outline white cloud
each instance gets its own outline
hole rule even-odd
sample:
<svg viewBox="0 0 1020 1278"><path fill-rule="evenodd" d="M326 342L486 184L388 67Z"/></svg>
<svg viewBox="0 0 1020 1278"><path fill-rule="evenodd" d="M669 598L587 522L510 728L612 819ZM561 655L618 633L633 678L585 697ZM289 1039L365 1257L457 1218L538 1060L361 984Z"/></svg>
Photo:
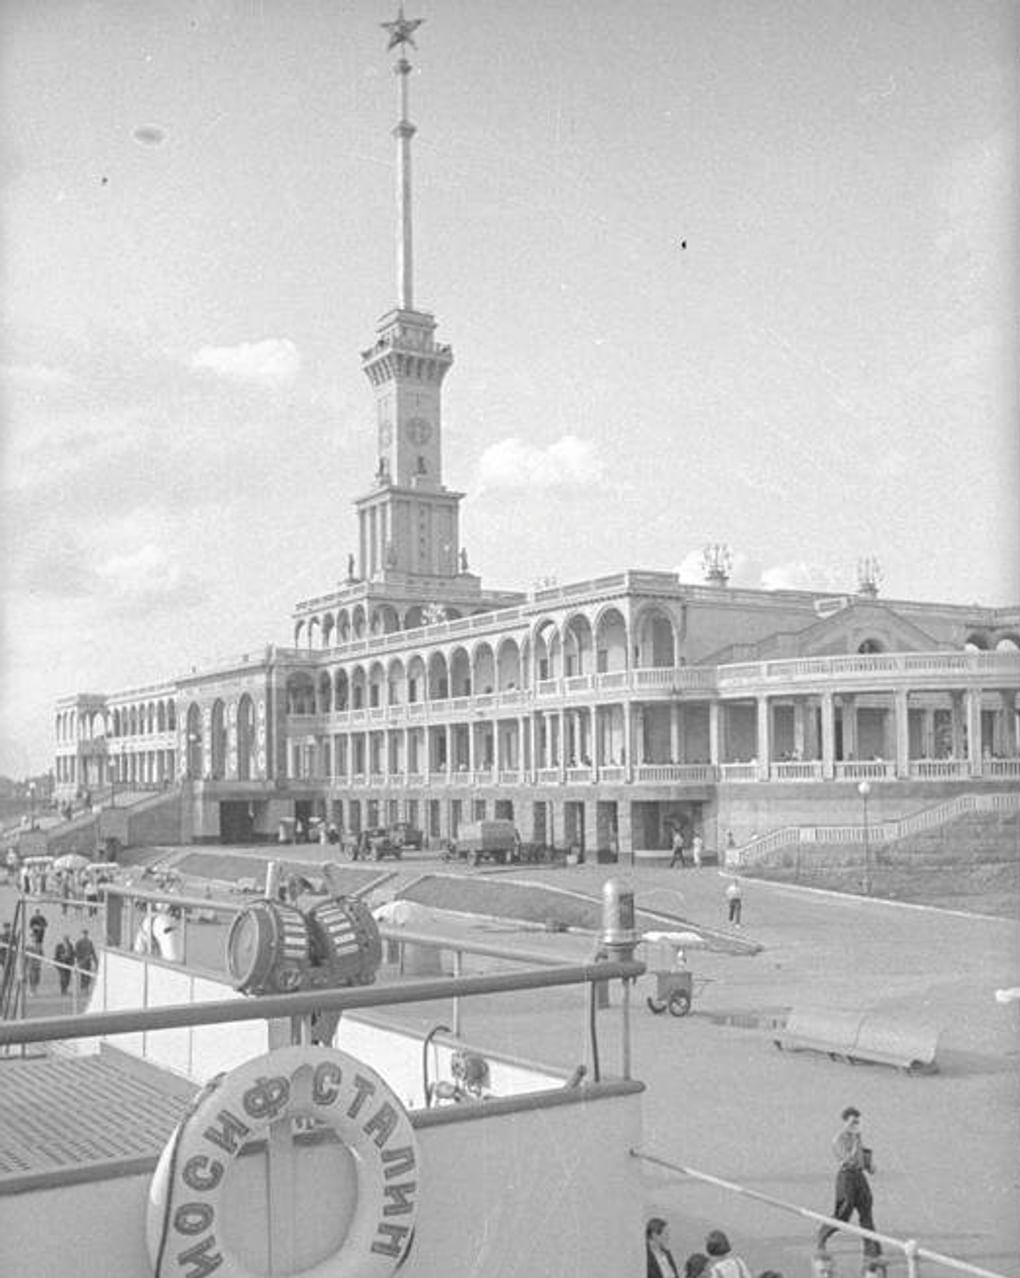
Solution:
<svg viewBox="0 0 1020 1278"><path fill-rule="evenodd" d="M733 552L729 583L730 587L771 590L801 590L840 593L845 593L853 589L854 583L851 568L812 563L803 560L789 561L763 567L761 562L741 552ZM703 549L699 548L686 554L675 570L681 582L689 584L705 584L705 576L702 566Z"/></svg>
<svg viewBox="0 0 1020 1278"><path fill-rule="evenodd" d="M572 435L566 435L543 450L516 437L511 437L491 446L484 451L479 462L478 489L518 488L535 488L602 487L605 482L605 465L595 445Z"/></svg>
<svg viewBox="0 0 1020 1278"><path fill-rule="evenodd" d="M96 571L112 598L119 603L139 604L149 608L186 606L201 601L205 596L205 589L200 580L161 548L148 542L129 554L113 554Z"/></svg>
<svg viewBox="0 0 1020 1278"><path fill-rule="evenodd" d="M191 357L190 363L193 368L208 370L226 378L266 385L280 385L293 379L301 368L301 356L296 346L290 339L282 338L243 343L230 347L203 347Z"/></svg>
<svg viewBox="0 0 1020 1278"><path fill-rule="evenodd" d="M845 570L817 564L810 564L804 561L791 561L766 568L761 574L761 586L768 590L803 590L847 593L854 588L855 584L850 574Z"/></svg>

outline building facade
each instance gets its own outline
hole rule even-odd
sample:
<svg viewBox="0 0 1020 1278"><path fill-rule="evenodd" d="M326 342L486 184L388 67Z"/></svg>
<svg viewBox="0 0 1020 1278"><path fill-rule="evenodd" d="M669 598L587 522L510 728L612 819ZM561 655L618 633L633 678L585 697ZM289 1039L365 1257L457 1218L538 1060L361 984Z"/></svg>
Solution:
<svg viewBox="0 0 1020 1278"><path fill-rule="evenodd" d="M191 838L236 841L273 836L283 818L322 816L348 832L407 819L436 839L455 836L461 822L490 816L514 818L526 840L612 855L667 846L673 827L702 831L711 845L731 829L738 837L855 805L856 785L867 779L890 814L906 813L930 796L932 786L1007 785L1019 779L1017 694L1020 683L1020 609L881 600L872 563L847 595L731 588L723 548L706 548L704 585L682 584L675 574L632 570L528 593L490 590L470 570L458 527L461 496L443 483L442 389L454 352L436 340L436 321L414 300L408 43L413 25L395 23L390 42L397 51L397 305L384 314L361 361L376 405L377 466L367 491L356 501L357 545L340 588L294 606L291 646L272 646L149 688L62 698L56 711L56 795L110 797L115 789L178 789Z"/></svg>

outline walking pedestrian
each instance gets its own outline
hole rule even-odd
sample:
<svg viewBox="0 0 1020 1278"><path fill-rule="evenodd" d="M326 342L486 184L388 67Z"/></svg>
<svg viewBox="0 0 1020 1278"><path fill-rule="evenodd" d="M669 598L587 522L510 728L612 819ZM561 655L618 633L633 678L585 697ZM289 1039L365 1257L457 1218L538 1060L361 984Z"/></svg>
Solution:
<svg viewBox="0 0 1020 1278"><path fill-rule="evenodd" d="M88 904L88 913L89 917L95 917L98 911L98 903L100 899L100 893L98 884L94 876L90 875L85 879L83 887L83 894L84 898Z"/></svg>
<svg viewBox="0 0 1020 1278"><path fill-rule="evenodd" d="M732 879L726 890L726 897L728 904L728 922L737 927L741 927L742 911L742 889L738 879Z"/></svg>
<svg viewBox="0 0 1020 1278"><path fill-rule="evenodd" d="M672 840L672 857L670 863L669 868L673 868L679 863L681 868L686 868L686 861L684 853L684 840L681 828L678 826L674 828Z"/></svg>
<svg viewBox="0 0 1020 1278"><path fill-rule="evenodd" d="M861 1114L857 1107L849 1106L842 1111L841 1118L843 1125L833 1140L832 1146L838 1167L835 1188L835 1205L832 1215L838 1221L848 1221L856 1211L861 1228L873 1231L875 1227L872 1213L873 1199L867 1173L875 1174L871 1151L863 1145ZM817 1235L817 1250L819 1258L828 1259L826 1244L838 1227L834 1225L823 1225ZM865 1238L863 1242L863 1253L866 1260L881 1255L881 1247L877 1240Z"/></svg>
<svg viewBox="0 0 1020 1278"><path fill-rule="evenodd" d="M92 979L92 974L98 964L97 952L86 928L82 932L74 946L75 962L78 973L79 992L83 995L88 995Z"/></svg>
<svg viewBox="0 0 1020 1278"><path fill-rule="evenodd" d="M704 841L701 833L695 833L692 843L692 857L695 868L700 868L702 865L704 846Z"/></svg>
<svg viewBox="0 0 1020 1278"><path fill-rule="evenodd" d="M54 960L57 966L60 994L67 994L75 964L75 947L69 935L65 933L62 940L58 942L54 950Z"/></svg>
<svg viewBox="0 0 1020 1278"><path fill-rule="evenodd" d="M38 907L29 920L29 930L32 940L41 947L43 946L46 932L48 925L48 920Z"/></svg>

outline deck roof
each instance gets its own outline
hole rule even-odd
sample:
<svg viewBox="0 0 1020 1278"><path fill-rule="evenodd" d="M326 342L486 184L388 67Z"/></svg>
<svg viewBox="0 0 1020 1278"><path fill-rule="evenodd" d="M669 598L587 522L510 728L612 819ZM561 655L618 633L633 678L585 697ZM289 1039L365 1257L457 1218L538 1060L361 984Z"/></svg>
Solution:
<svg viewBox="0 0 1020 1278"><path fill-rule="evenodd" d="M54 1055L32 1058L0 1057L0 1193L18 1191L41 1179L65 1180L87 1175L89 1168L108 1176L111 1163L156 1159L189 1103L190 1083L136 1067L111 1052L90 1055Z"/></svg>

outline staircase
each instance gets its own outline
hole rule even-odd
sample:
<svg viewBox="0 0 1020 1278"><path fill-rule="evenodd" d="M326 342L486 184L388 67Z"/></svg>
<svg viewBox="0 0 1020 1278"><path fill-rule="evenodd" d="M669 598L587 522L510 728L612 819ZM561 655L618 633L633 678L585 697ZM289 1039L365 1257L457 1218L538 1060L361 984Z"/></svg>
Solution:
<svg viewBox="0 0 1020 1278"><path fill-rule="evenodd" d="M788 826L753 839L738 850L738 864L742 867L782 863L790 851L803 844L856 845L859 852L866 840L874 846L895 844L925 832L942 830L950 824L971 813L1007 815L1020 813L1020 792L1001 792L959 795L894 821L873 822L868 825Z"/></svg>
<svg viewBox="0 0 1020 1278"><path fill-rule="evenodd" d="M1020 795L966 796L897 822L883 822L871 827L865 843L862 827L807 827L775 832L741 850L754 849L754 860L740 860L752 876L834 890L986 914L1015 916L1020 902Z"/></svg>

